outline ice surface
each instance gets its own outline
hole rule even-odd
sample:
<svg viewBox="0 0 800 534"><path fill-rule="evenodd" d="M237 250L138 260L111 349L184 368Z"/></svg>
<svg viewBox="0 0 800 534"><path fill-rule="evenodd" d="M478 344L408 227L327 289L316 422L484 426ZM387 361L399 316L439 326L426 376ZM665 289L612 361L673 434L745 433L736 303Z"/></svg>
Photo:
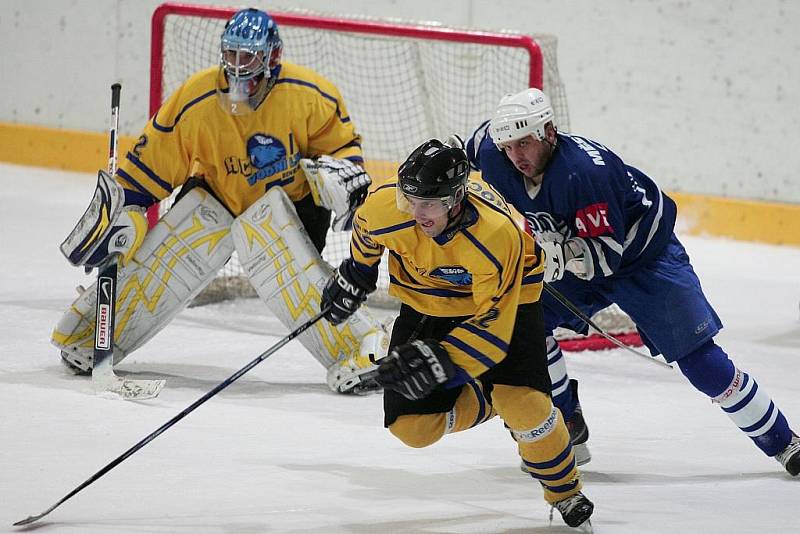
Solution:
<svg viewBox="0 0 800 534"><path fill-rule="evenodd" d="M42 532L106 533L405 532L571 532L558 519L550 526L538 483L520 473L514 444L498 419L419 451L405 447L382 427L382 398L338 396L328 391L321 366L294 341L38 523ZM188 310L117 369L140 378L167 378L167 386L157 400L142 402L113 401L93 394L90 380L67 375L48 339L53 326L74 295L74 287L94 280L68 265L57 249L89 201L96 179L91 175L0 165L0 350L0 530L17 531L10 524L45 509L285 335L285 329L256 301L238 301ZM594 530L599 533L800 533L800 479L791 479L773 459L764 457L709 400L692 389L678 371L664 370L619 350L568 355L570 373L581 381L581 398L591 433L592 462L584 470L586 494L595 501ZM795 425L800 430L800 281L800 249L683 236L706 291L726 325L718 340L740 367L751 372Z"/></svg>

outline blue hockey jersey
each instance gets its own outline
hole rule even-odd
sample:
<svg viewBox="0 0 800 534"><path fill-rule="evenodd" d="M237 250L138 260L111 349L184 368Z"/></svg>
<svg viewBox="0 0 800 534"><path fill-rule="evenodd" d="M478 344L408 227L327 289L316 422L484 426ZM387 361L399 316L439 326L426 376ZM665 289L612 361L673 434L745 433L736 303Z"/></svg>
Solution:
<svg viewBox="0 0 800 534"><path fill-rule="evenodd" d="M537 239L562 242L571 239L578 240L586 255L587 279L625 274L657 256L668 243L673 232L676 215L676 204L644 173L626 164L615 154L600 143L576 135L559 133L556 147L547 166L540 186L533 186L494 143L489 134L487 121L481 125L467 142L467 153L473 168L482 172L483 180L491 185L511 204L524 215Z"/></svg>

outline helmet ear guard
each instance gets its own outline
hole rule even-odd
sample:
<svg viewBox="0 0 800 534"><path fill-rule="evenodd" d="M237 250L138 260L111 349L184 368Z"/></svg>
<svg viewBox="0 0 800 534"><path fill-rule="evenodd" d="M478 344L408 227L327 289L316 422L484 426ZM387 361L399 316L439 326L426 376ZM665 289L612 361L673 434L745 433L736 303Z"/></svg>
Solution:
<svg viewBox="0 0 800 534"><path fill-rule="evenodd" d="M551 123L555 126L553 109L549 99L540 89L530 88L516 94L508 94L500 100L490 124L490 134L495 144L500 148L502 144L520 139L533 134L539 142L545 139L545 128L547 123Z"/></svg>

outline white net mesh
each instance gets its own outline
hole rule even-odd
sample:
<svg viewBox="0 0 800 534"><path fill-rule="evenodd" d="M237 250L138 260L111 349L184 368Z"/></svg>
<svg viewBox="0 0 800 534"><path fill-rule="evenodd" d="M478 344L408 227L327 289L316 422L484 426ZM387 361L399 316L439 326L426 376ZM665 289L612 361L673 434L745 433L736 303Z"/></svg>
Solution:
<svg viewBox="0 0 800 534"><path fill-rule="evenodd" d="M560 129L568 130L567 104L556 66L556 38L545 35L533 36L543 54L532 56L526 48L397 36L404 28L423 27L439 30L447 28L432 24L351 19L385 26L385 34L332 31L281 23L281 14L273 12L284 44L283 60L307 66L331 80L340 89L356 128L363 137L363 147L368 170L375 181L391 176L410 151L426 139L457 133L465 136L490 116L501 96L528 88L532 69L543 68L544 90L550 93ZM233 10L219 10L219 18L209 16L207 7L203 16L172 14L166 17L163 35L163 65L159 101L164 99L195 71L218 63L219 41L225 22ZM323 256L332 265L338 265L349 253L349 234L330 232ZM235 257L225 268L214 286L234 293L248 289L247 284L235 279L241 272ZM379 301L386 295L389 276L382 270L378 291ZM314 15L303 12L303 18L314 19Z"/></svg>

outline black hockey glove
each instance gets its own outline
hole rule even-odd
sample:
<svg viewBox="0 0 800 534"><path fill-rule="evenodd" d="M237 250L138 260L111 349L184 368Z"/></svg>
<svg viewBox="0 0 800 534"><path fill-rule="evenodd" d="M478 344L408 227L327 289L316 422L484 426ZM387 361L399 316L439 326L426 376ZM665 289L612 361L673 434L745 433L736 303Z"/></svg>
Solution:
<svg viewBox="0 0 800 534"><path fill-rule="evenodd" d="M321 309L329 308L323 317L334 325L339 325L348 319L360 306L366 300L368 293L374 291L377 283L368 281L357 269L353 264L351 259L345 259L328 281L322 293L321 300Z"/></svg>
<svg viewBox="0 0 800 534"><path fill-rule="evenodd" d="M394 348L387 357L379 360L378 375L378 382L384 387L395 391L412 401L424 398L431 394L437 387L446 382L456 374L456 369L445 349L437 340L417 340Z"/></svg>

